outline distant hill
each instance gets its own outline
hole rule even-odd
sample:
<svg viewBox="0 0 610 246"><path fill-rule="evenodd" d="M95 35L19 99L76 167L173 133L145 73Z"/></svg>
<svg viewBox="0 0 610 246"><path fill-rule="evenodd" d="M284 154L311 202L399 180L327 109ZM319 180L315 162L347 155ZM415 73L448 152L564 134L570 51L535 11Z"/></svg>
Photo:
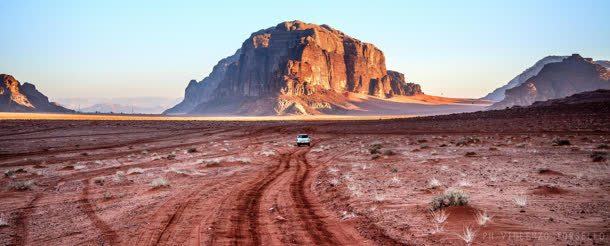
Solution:
<svg viewBox="0 0 610 246"><path fill-rule="evenodd" d="M138 114L161 114L166 109L174 105L182 99L178 98L152 97L138 97L128 98L123 97L119 98L62 98L58 99L58 102L67 107L80 112L89 113L111 113L109 112L117 113L122 113L129 114L133 113Z"/></svg>
<svg viewBox="0 0 610 246"><path fill-rule="evenodd" d="M610 71L590 58L584 58L577 54L575 54L559 62L546 64L537 75L530 78L520 85L505 91L505 98L501 101L494 104L489 108L494 109L500 109L513 106L527 106L537 101L545 101L551 99L563 98L580 92L591 91L599 89L610 89Z"/></svg>
<svg viewBox="0 0 610 246"><path fill-rule="evenodd" d="M68 113L73 111L49 101L48 97L38 91L34 85L26 82L23 85L11 75L4 74L0 74L0 112L41 112L64 113Z"/></svg>
<svg viewBox="0 0 610 246"><path fill-rule="evenodd" d="M538 74L543 67L547 64L552 63L559 62L570 56L547 56L536 62L533 66L528 68L524 71L511 80L505 85L496 89L481 99L494 101L498 102L504 99L506 89L507 90L513 88L522 84L529 79L534 76ZM608 69L610 66L610 61L602 60L598 60L593 62L601 65Z"/></svg>

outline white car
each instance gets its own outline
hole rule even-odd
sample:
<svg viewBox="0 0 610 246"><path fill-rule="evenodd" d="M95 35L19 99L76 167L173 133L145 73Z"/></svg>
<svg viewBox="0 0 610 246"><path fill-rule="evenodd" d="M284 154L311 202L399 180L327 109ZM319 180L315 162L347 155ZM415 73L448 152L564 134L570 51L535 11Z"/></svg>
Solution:
<svg viewBox="0 0 610 246"><path fill-rule="evenodd" d="M305 145L310 146L311 140L311 138L306 134L298 134L297 138L296 139L296 145L298 146Z"/></svg>

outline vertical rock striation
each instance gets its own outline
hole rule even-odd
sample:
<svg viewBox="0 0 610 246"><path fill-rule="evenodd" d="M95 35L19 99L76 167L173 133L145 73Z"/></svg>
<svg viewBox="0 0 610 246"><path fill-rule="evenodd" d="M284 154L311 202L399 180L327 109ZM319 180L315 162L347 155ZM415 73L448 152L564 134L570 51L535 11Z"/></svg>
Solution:
<svg viewBox="0 0 610 246"><path fill-rule="evenodd" d="M347 92L358 93L383 98L399 95L410 95L421 93L419 86L406 84L403 74L386 70L384 53L372 44L362 42L326 25L309 24L299 21L282 22L276 26L253 33L242 45L236 54L219 62L210 76L200 82L191 81L186 89L185 98L183 102L165 112L169 114L249 114L266 115L292 113L314 114L332 110L344 108L345 104L341 102L341 94ZM287 108L297 109L288 113Z"/></svg>

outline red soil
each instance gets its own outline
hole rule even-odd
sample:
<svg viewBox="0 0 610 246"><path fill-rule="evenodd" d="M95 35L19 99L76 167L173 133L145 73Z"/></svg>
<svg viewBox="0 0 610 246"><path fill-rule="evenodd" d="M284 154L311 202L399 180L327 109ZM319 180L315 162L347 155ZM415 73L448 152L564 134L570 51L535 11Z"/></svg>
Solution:
<svg viewBox="0 0 610 246"><path fill-rule="evenodd" d="M610 144L610 113L599 108L517 110L421 118L377 121L284 121L262 122L159 121L0 121L0 171L23 169L12 177L0 177L0 215L7 220L8 226L0 226L0 245L229 245L395 245L404 244L427 245L449 245L464 244L457 235L468 225L476 231L474 245L609 244L610 178L606 162L592 162L589 156L601 144ZM441 232L434 232L429 211L429 201L450 187L460 188L469 195L469 206L446 208L449 217ZM294 136L304 132L314 137L312 148L293 147ZM485 211L493 218L486 225L475 223L475 213ZM9 188L17 181L34 181L29 190L19 191ZM168 187L152 188L150 182L161 176L170 182ZM519 207L512 200L518 196L527 196L527 206ZM571 146L553 146L553 139L570 139ZM381 154L374 158L369 149L374 144L381 146ZM439 179L441 186L434 189L427 187L431 178ZM475 156L465 157L466 152L475 152ZM547 175L542 169L561 175Z"/></svg>

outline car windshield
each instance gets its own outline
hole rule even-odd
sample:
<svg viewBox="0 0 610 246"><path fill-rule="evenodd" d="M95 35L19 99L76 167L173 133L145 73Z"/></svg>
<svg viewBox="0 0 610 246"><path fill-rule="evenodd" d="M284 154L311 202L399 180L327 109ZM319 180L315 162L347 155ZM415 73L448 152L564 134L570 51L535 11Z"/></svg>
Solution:
<svg viewBox="0 0 610 246"><path fill-rule="evenodd" d="M298 138L308 138L308 135L304 134L300 134L299 136L298 134Z"/></svg>

